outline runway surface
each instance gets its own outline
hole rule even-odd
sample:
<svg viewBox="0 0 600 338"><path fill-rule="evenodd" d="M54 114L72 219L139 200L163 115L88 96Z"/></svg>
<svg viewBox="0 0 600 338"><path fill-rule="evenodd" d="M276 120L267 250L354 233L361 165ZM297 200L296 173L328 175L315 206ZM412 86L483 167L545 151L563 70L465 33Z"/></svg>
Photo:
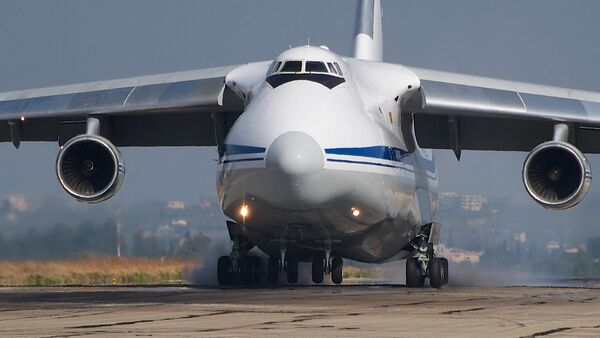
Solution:
<svg viewBox="0 0 600 338"><path fill-rule="evenodd" d="M237 289L170 287L144 288L95 288L0 288L0 337L151 336L155 337L200 336L263 336L424 337L585 337L600 336L600 288L522 287L482 288L409 289L402 286L384 285L359 286L292 287Z"/></svg>

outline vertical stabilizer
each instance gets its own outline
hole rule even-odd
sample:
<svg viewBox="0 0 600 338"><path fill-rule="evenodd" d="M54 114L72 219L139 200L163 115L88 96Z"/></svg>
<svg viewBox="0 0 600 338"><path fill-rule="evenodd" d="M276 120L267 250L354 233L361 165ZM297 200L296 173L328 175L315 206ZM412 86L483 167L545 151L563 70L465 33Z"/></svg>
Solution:
<svg viewBox="0 0 600 338"><path fill-rule="evenodd" d="M359 0L357 20L357 27L355 39L355 57L359 59L374 61L382 61L383 46L382 37L382 19L381 0Z"/></svg>

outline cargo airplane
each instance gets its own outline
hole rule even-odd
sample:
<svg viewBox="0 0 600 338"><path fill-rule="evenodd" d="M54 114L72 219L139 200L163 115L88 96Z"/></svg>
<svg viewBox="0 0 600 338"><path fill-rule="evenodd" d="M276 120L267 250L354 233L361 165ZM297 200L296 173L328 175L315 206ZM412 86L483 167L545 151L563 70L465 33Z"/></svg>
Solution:
<svg viewBox="0 0 600 338"><path fill-rule="evenodd" d="M420 288L428 278L431 286L440 287L448 283L448 260L436 256L433 246L439 242L440 225L435 220L438 173L431 149L451 149L459 159L462 150L521 151L529 153L523 165L523 181L529 196L546 208L567 209L582 201L591 185L591 169L584 153L600 153L600 94L414 68L382 62L382 16L380 0L360 1L353 57L340 56L325 46L304 46L287 49L272 60L248 64L57 87L0 93L0 141L11 142L17 149L23 141L57 142L59 147L56 163L57 180L67 193L84 204L105 201L118 192L125 175L125 164L118 147L184 146L216 147L219 157L217 192L232 243L231 254L218 258L217 279L223 285L256 283L263 279L275 283L284 277L290 284L298 281L298 262L311 262L313 283L322 283L326 275L336 284L342 283L343 258L372 263L405 259L407 286ZM255 246L268 256L266 262L249 252Z"/></svg>

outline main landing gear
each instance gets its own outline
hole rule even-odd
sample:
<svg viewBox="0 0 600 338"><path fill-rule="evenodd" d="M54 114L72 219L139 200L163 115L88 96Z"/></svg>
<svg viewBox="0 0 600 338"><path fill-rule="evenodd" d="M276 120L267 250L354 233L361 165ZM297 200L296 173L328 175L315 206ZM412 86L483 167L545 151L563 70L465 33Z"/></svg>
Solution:
<svg viewBox="0 0 600 338"><path fill-rule="evenodd" d="M222 256L218 259L217 270L217 277L219 285L233 285L239 283L249 285L254 285L260 282L261 269L262 261L260 257L250 256L244 256L237 258L230 256Z"/></svg>
<svg viewBox="0 0 600 338"><path fill-rule="evenodd" d="M257 284L261 281L262 259L259 257L248 255L248 251L255 246L243 235L239 225L233 222L227 222L230 237L233 241L233 246L231 254L227 256L222 256L218 259L217 266L217 280L220 285L230 285L241 284L252 285Z"/></svg>
<svg viewBox="0 0 600 338"><path fill-rule="evenodd" d="M406 285L409 287L423 287L426 277L429 277L431 287L436 288L440 288L443 286L448 284L448 260L444 258L440 258L434 257L430 259L425 269L422 268L422 263L417 258L411 257L406 260Z"/></svg>
<svg viewBox="0 0 600 338"><path fill-rule="evenodd" d="M438 288L448 284L448 260L444 258L439 258L435 256L433 245L439 243L439 224L433 223L423 226L421 231L416 237L411 244L414 253L413 257L409 257L406 261L406 285L409 287L423 287L426 278L429 278L431 287Z"/></svg>

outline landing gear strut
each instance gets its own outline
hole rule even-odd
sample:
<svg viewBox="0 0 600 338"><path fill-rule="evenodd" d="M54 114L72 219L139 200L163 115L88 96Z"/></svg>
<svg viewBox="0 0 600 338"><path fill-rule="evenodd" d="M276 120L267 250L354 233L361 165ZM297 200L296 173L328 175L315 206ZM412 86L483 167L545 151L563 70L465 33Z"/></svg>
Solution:
<svg viewBox="0 0 600 338"><path fill-rule="evenodd" d="M411 243L414 254L406 260L406 285L409 287L422 287L426 278L429 278L431 287L438 288L448 284L448 260L444 258L439 258L435 256L433 245L439 243L439 235L440 225L435 223L424 225L419 233Z"/></svg>

